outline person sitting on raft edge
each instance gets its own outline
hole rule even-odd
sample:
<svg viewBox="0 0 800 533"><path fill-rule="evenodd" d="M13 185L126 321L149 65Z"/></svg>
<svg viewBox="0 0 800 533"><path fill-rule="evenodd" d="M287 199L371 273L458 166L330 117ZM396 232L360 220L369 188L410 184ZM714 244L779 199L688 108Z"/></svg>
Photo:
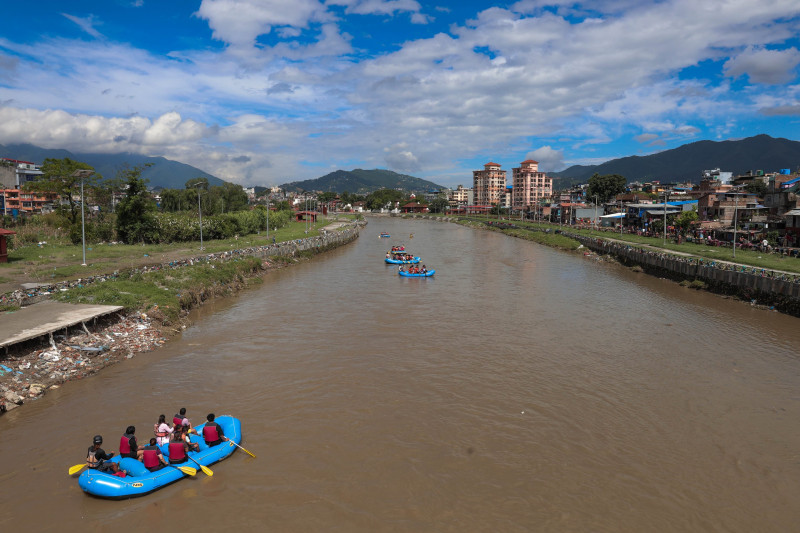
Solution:
<svg viewBox="0 0 800 533"><path fill-rule="evenodd" d="M89 469L93 469L101 472L116 473L119 471L119 465L115 462L105 462L113 458L114 453L107 454L100 446L103 443L103 439L101 435L97 435L93 437L93 444L88 449L86 462Z"/></svg>
<svg viewBox="0 0 800 533"><path fill-rule="evenodd" d="M138 446L138 442L135 436L135 426L132 425L127 427L125 434L120 438L120 447L119 449L121 457L126 457L141 460L142 451Z"/></svg>
<svg viewBox="0 0 800 533"><path fill-rule="evenodd" d="M225 437L222 427L214 421L216 416L212 413L207 415L207 422L203 428L203 437L207 445L211 447L221 444L224 441L228 441L229 439Z"/></svg>
<svg viewBox="0 0 800 533"><path fill-rule="evenodd" d="M150 439L149 444L143 448L142 461L145 467L151 472L157 471L167 465L167 463L162 454L160 449L157 445L157 439L154 437Z"/></svg>

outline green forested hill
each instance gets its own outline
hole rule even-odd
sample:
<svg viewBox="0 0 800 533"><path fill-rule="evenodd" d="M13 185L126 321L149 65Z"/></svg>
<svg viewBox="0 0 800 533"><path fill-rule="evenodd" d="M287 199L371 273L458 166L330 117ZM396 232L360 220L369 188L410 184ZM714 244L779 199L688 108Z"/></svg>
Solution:
<svg viewBox="0 0 800 533"><path fill-rule="evenodd" d="M800 142L781 138L774 138L764 134L739 140L719 141L699 141L647 156L632 156L611 160L599 165L585 166L576 165L560 172L549 174L558 179L557 187L573 183L584 183L595 173L604 174L620 174L629 181L645 181L658 180L662 181L699 182L702 170L719 168L737 174L742 174L749 170L777 171L782 168L789 168L794 172L800 165Z"/></svg>
<svg viewBox="0 0 800 533"><path fill-rule="evenodd" d="M68 158L87 163L105 178L112 178L116 176L118 170L127 167L143 166L149 163L153 164L142 172L142 177L149 180L148 186L154 188L175 188L182 189L187 181L192 178L203 177L207 178L210 185L221 185L224 181L210 174L190 165L160 157L151 157L130 153L103 154L81 153L74 153L61 149L46 149L28 144L0 146L0 157L26 161L41 165L46 157L58 159Z"/></svg>
<svg viewBox="0 0 800 533"><path fill-rule="evenodd" d="M356 169L350 171L338 170L316 179L286 183L280 187L291 192L315 191L343 193L344 192L364 194L380 189L400 189L407 192L426 192L432 190L439 190L443 187L432 182L387 170L377 169L370 170Z"/></svg>

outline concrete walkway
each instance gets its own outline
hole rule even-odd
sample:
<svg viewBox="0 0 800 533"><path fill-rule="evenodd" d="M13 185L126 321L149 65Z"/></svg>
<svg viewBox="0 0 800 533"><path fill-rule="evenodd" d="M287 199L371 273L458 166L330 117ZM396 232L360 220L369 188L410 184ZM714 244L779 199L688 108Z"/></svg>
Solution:
<svg viewBox="0 0 800 533"><path fill-rule="evenodd" d="M80 304L69 304L47 300L13 312L0 313L0 349L77 325L97 317L120 311L123 307L119 306Z"/></svg>

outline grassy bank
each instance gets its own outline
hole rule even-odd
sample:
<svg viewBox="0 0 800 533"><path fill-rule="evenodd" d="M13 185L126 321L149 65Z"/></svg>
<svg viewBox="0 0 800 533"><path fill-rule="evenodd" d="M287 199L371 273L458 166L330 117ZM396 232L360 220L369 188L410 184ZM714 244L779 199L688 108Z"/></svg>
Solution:
<svg viewBox="0 0 800 533"><path fill-rule="evenodd" d="M526 221L489 219L492 223L503 222L515 225L519 227L539 230L531 233L542 233L546 235L551 235L557 230L584 236L615 240L629 243L633 245L647 246L669 252L674 252L716 261L725 261L768 270L774 270L800 274L800 259L775 253L766 253L755 250L737 248L735 258L731 247L719 247L693 242L683 242L679 244L669 239L665 243L662 237L649 237L641 235L555 225ZM568 249L572 249L570 245L558 239L553 239L549 237L532 237L531 240ZM483 222L476 219L459 219L459 223L470 225L483 225ZM526 238L524 234L529 232L524 231L517 237ZM502 230L507 233L517 230ZM566 236L565 239L576 242ZM550 234L544 233L549 228ZM554 241L558 244L549 244Z"/></svg>
<svg viewBox="0 0 800 533"><path fill-rule="evenodd" d="M489 226L480 221L465 219L460 219L455 222L462 225L497 231L519 238L535 242L552 247L573 251L577 250L581 245L579 242L560 233L540 231L530 231L522 229L502 229L498 227Z"/></svg>
<svg viewBox="0 0 800 533"><path fill-rule="evenodd" d="M227 262L219 262L184 266L178 269L160 270L143 274L122 275L121 277L55 294L52 299L65 302L124 306L127 311L142 310L166 326L176 323L183 312L198 305L208 298L230 293L245 287L254 280L254 276L263 271L262 260L254 257L245 257Z"/></svg>
<svg viewBox="0 0 800 533"><path fill-rule="evenodd" d="M319 230L328 222L319 222L306 233L306 224L302 222L293 222L278 230L271 230L268 238L265 232L240 238L213 240L204 240L202 250L199 241L185 243L138 245L111 244L107 243L86 246L86 266L82 266L83 252L81 245L74 245L63 239L38 245L25 246L9 252L9 263L0 263L0 283L14 281L48 283L106 273L147 264L155 264L186 257L269 244L273 238L279 243L319 235Z"/></svg>

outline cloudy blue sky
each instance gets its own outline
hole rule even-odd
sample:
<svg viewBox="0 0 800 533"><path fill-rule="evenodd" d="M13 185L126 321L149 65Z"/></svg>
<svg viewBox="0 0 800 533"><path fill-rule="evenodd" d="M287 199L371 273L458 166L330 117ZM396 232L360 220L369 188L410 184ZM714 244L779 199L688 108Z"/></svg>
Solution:
<svg viewBox="0 0 800 533"><path fill-rule="evenodd" d="M179 160L242 185L268 185L318 177L335 169L384 168L429 179L444 185L471 184L471 172L491 160L508 169L532 157L547 171L635 154L644 155L702 139L725 140L763 133L800 141L800 0L606 0L586 2L527 0L507 3L470 0L131 0L5 1L1 3L4 22L0 31L0 144L21 143L88 152L133 152Z"/></svg>

